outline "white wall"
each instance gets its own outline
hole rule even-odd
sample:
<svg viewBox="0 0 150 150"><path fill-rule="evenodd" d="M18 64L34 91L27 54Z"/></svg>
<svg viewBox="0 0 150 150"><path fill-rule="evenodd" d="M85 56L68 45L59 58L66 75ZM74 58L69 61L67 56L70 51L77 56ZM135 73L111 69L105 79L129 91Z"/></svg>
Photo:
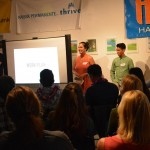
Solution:
<svg viewBox="0 0 150 150"><path fill-rule="evenodd" d="M95 60L102 68L104 76L110 81L110 69L112 61L117 55L115 54L111 55L107 55L106 52L106 39L111 38L116 38L117 42L117 43L122 42L126 43L127 42L125 26L124 0L82 0L82 5L81 22L81 29L77 30L50 32L39 33L25 34L17 35L16 32L16 16L14 15L15 9L15 0L13 0L12 13L11 29L11 33L7 34L4 34L4 39L7 40L13 40L32 39L32 37L44 38L49 37L61 36L67 34L71 34L71 39L73 40L77 40L78 42L93 38L96 39L97 45L98 55L93 55L93 56ZM126 56L127 55L133 59L135 66L141 67L145 75L146 80L150 78L150 53L147 53L147 38L138 38L140 39L136 39L138 46L138 48L139 52L137 53L130 54L126 53Z"/></svg>

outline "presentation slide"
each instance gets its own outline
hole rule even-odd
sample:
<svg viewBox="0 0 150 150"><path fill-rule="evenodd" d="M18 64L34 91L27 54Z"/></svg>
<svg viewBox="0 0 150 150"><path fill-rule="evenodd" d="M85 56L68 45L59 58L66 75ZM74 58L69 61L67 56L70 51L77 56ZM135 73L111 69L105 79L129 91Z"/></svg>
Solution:
<svg viewBox="0 0 150 150"><path fill-rule="evenodd" d="M7 65L8 71L8 75L12 76L17 84L34 84L39 83L40 77L40 72L44 69L49 69L53 71L55 83L67 83L67 71L66 52L65 37L60 37L58 38L38 39L34 40L16 41L14 41L6 42Z"/></svg>

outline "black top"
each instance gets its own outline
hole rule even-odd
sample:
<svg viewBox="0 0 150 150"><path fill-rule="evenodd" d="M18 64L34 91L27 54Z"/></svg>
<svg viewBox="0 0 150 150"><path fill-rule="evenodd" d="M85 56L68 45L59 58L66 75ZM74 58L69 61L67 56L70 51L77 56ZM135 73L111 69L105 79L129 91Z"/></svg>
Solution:
<svg viewBox="0 0 150 150"><path fill-rule="evenodd" d="M91 106L100 105L114 105L114 107L117 103L117 100L119 92L118 88L115 84L111 83L104 79L105 80L100 80L95 83L90 87L87 90L85 96L87 104Z"/></svg>
<svg viewBox="0 0 150 150"><path fill-rule="evenodd" d="M6 132L0 135L0 150L72 150L74 149L69 139L63 132L59 131L48 131L44 130L44 134L43 138L39 140L34 143L27 144L23 144L20 139L19 140L17 136L15 136L15 132Z"/></svg>

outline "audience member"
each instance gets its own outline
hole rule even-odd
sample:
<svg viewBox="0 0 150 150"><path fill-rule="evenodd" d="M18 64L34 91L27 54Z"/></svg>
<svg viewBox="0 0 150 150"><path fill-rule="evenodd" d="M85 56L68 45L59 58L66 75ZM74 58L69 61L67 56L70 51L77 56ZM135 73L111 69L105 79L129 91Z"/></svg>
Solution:
<svg viewBox="0 0 150 150"><path fill-rule="evenodd" d="M86 108L85 101L83 95L82 89L80 85L76 83L68 83L62 92L60 99L55 111L50 113L49 117L49 121L47 125L47 129L54 130L59 130L63 131L68 135L74 146L77 150L93 150L95 149L94 140L95 131L94 124L92 121L92 119L88 117Z"/></svg>
<svg viewBox="0 0 150 150"><path fill-rule="evenodd" d="M146 83L147 87L150 88L150 81L149 79Z"/></svg>
<svg viewBox="0 0 150 150"><path fill-rule="evenodd" d="M133 90L126 92L123 96L120 104L118 108L119 120L119 127L117 133L117 135L110 137L102 138L98 141L97 146L97 150L145 150L149 150L150 148L150 104L148 99L146 95L142 92L138 90Z"/></svg>
<svg viewBox="0 0 150 150"><path fill-rule="evenodd" d="M119 87L124 76L125 76L129 73L129 69L134 67L133 60L125 55L126 45L123 43L118 43L116 46L117 55L120 57L118 57L113 60L110 72L110 75L113 83L114 82Z"/></svg>
<svg viewBox="0 0 150 150"><path fill-rule="evenodd" d="M135 68L131 68L129 71L129 74L133 74L137 76L141 81L143 85L143 92L145 93L149 100L150 102L150 91L147 86L145 80L142 70L138 67L133 67Z"/></svg>
<svg viewBox="0 0 150 150"><path fill-rule="evenodd" d="M93 119L97 130L100 137L104 137L106 134L109 117L111 109L115 107L117 103L117 99L118 97L119 91L116 85L107 81L105 78L103 78L101 67L97 64L92 64L94 65L89 66L87 70L87 71L92 82L93 83L92 86L87 89L85 96L87 105L90 107L91 115ZM95 108L100 109L98 110L100 111L96 112Z"/></svg>
<svg viewBox="0 0 150 150"><path fill-rule="evenodd" d="M13 130L13 124L10 120L6 112L5 104L7 95L8 95L9 91L11 91L15 86L15 82L12 77L5 75L4 76L0 76L0 133L4 131L9 131Z"/></svg>
<svg viewBox="0 0 150 150"><path fill-rule="evenodd" d="M40 82L42 86L38 88L36 93L40 100L42 104L44 113L43 114L43 118L45 121L47 117L49 112L55 109L56 106L58 102L61 92L60 87L56 84L54 84L54 76L52 71L48 69L45 69L40 72Z"/></svg>
<svg viewBox="0 0 150 150"><path fill-rule="evenodd" d="M92 84L88 76L87 72L87 68L91 65L95 63L93 57L86 53L86 52L89 48L89 43L87 42L80 42L78 48L79 53L80 55L76 57L76 58L73 65L73 73L76 77L76 79L81 80L81 85L84 93L85 93L87 88Z"/></svg>
<svg viewBox="0 0 150 150"><path fill-rule="evenodd" d="M48 149L55 150L73 150L73 148L68 138L65 134L60 131L48 131L44 130L43 131L44 127L41 117L40 118L41 112L41 104L37 96L30 88L22 86L18 86L9 92L6 102L6 107L8 114L15 125L15 130L11 132L6 132L0 135L0 149L3 150L50 150Z"/></svg>
<svg viewBox="0 0 150 150"><path fill-rule="evenodd" d="M136 76L134 75L127 75L123 78L122 83L120 89L120 93L121 95L119 99L118 100L118 106L120 102L122 97L123 96L125 92L132 90L138 90L143 91L143 88L141 80ZM107 135L115 135L118 127L118 116L117 107L115 108L113 108L110 114L109 122L108 124L108 128Z"/></svg>
<svg viewBox="0 0 150 150"><path fill-rule="evenodd" d="M3 55L4 54L0 53L0 76L3 76L4 74L4 68L3 59Z"/></svg>

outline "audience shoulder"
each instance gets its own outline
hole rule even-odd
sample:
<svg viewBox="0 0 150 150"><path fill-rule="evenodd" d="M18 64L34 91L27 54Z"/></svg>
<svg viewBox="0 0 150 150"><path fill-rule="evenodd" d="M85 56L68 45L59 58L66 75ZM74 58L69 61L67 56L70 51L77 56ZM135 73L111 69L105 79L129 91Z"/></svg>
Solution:
<svg viewBox="0 0 150 150"><path fill-rule="evenodd" d="M98 141L97 146L97 150L104 150L104 146L105 138L102 138Z"/></svg>
<svg viewBox="0 0 150 150"><path fill-rule="evenodd" d="M52 131L44 130L44 132L47 136L51 136L56 138L57 140L56 139L57 143L57 144L61 144L60 147L63 146L62 149L69 150L74 150L73 146L68 136L63 132L58 130L54 131Z"/></svg>
<svg viewBox="0 0 150 150"><path fill-rule="evenodd" d="M68 140L69 140L69 138L64 132L60 131L52 131L44 130L44 133L46 133L50 135L51 135L62 138Z"/></svg>

